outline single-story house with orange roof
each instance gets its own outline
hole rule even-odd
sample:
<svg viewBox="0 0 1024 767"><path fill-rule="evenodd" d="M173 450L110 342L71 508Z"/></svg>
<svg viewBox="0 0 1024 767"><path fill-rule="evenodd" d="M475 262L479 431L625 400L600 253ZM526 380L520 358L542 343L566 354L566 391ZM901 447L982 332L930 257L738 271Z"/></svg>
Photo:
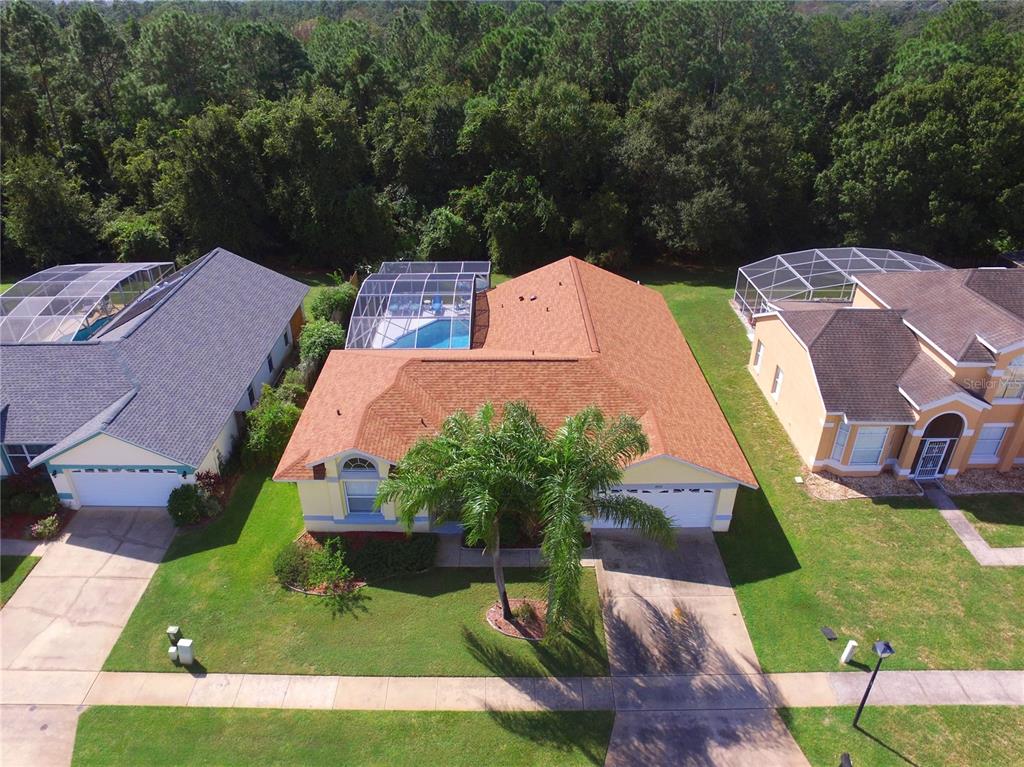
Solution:
<svg viewBox="0 0 1024 767"><path fill-rule="evenodd" d="M486 402L526 401L549 429L583 408L594 404L613 417L626 412L640 421L650 441L650 451L625 469L623 483L614 492L631 493L665 510L677 526L728 530L738 486L756 487L755 477L661 294L576 258L566 258L489 289L489 265L414 265L437 273L400 274L402 264L386 265L362 285L346 349L331 352L273 478L297 484L307 530L330 531L400 528L393 507L373 505L377 484L417 440L435 434L446 417L459 410L473 411ZM425 512L416 530L436 529Z"/></svg>
<svg viewBox="0 0 1024 767"><path fill-rule="evenodd" d="M868 476L891 470L899 478L932 480L982 468L1005 472L1024 463L1024 271L1015 269L950 269L923 257L864 248L835 248L780 255L777 262L749 270L756 290L738 282L736 302L753 326L749 369L807 466L845 476ZM798 286L793 274L808 282L806 288ZM789 270L773 276L767 267Z"/></svg>

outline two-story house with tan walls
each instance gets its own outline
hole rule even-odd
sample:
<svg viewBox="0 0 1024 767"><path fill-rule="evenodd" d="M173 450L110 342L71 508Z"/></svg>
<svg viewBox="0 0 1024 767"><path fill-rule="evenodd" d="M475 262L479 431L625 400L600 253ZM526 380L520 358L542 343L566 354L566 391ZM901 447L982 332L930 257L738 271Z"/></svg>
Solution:
<svg viewBox="0 0 1024 767"><path fill-rule="evenodd" d="M753 339L749 368L807 466L847 476L867 476L891 469L900 478L933 479L979 468L1007 471L1024 463L1024 269L949 269L924 258L900 253L907 265L894 268L876 255L894 252L845 247L778 256L793 273L808 281L812 289L797 291L792 283L773 295L771 284L738 283L737 305L751 323ZM816 293L814 279L828 288ZM753 269L755 278L769 273Z"/></svg>

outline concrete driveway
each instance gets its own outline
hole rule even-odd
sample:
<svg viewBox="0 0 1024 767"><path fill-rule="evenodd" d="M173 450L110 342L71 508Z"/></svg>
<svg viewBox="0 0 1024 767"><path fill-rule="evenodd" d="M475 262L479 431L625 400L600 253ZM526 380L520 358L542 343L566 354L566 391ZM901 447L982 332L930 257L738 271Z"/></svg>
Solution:
<svg viewBox="0 0 1024 767"><path fill-rule="evenodd" d="M766 685L735 595L711 531L695 530L678 533L676 548L669 550L627 531L600 531L593 535L611 673L615 678L617 713L606 763L609 767L633 765L761 765L765 767L807 767L806 759L773 707L773 691ZM669 711L682 705L695 710ZM706 674L716 674L710 688Z"/></svg>
<svg viewBox="0 0 1024 767"><path fill-rule="evenodd" d="M43 670L99 670L141 596L174 534L174 527L165 509L84 508L75 515L63 540L49 547L44 555L0 613L0 665L4 669Z"/></svg>
<svg viewBox="0 0 1024 767"><path fill-rule="evenodd" d="M95 678L154 573L175 533L166 509L126 508L84 508L77 513L68 527L63 540L47 546L41 559L0 612L0 704L0 751L4 764L41 766L70 764L80 706L17 705L26 701L61 700L64 693L75 696Z"/></svg>
<svg viewBox="0 0 1024 767"><path fill-rule="evenodd" d="M761 672L742 615L711 531L696 530L677 534L677 548L668 550L628 532L601 532L594 535L596 555L600 563L598 572L612 675L665 674L749 674Z"/></svg>

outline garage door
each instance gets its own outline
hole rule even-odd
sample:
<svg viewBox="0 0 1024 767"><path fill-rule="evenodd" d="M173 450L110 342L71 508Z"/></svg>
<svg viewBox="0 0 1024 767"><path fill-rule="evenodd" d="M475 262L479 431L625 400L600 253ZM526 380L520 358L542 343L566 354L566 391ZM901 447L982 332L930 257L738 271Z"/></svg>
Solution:
<svg viewBox="0 0 1024 767"><path fill-rule="evenodd" d="M684 528L711 528L717 496L717 491L705 488L673 485L639 485L622 485L610 490L612 494L627 494L632 495L647 503L662 509L672 521L673 526ZM591 527L615 527L612 523L596 520Z"/></svg>
<svg viewBox="0 0 1024 767"><path fill-rule="evenodd" d="M80 503L87 506L165 506L171 491L183 483L184 479L179 472L152 470L119 470L101 471L73 470L71 475Z"/></svg>

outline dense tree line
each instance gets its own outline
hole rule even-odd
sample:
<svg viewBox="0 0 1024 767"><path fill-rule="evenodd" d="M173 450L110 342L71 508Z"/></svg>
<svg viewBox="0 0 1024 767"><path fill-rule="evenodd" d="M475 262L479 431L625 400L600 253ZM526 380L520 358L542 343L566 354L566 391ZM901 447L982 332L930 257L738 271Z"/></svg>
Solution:
<svg viewBox="0 0 1024 767"><path fill-rule="evenodd" d="M491 258L502 271L517 272L571 252L614 267L661 258L727 263L815 245L850 243L899 247L947 260L979 259L1024 246L1024 17L1019 7L962 2L903 18L869 5L846 13L809 13L784 2L429 3L424 5L114 3L49 6L14 0L3 8L0 71L3 178L3 267L16 271L80 259L189 259L217 244L263 262L345 270L388 258Z"/></svg>

